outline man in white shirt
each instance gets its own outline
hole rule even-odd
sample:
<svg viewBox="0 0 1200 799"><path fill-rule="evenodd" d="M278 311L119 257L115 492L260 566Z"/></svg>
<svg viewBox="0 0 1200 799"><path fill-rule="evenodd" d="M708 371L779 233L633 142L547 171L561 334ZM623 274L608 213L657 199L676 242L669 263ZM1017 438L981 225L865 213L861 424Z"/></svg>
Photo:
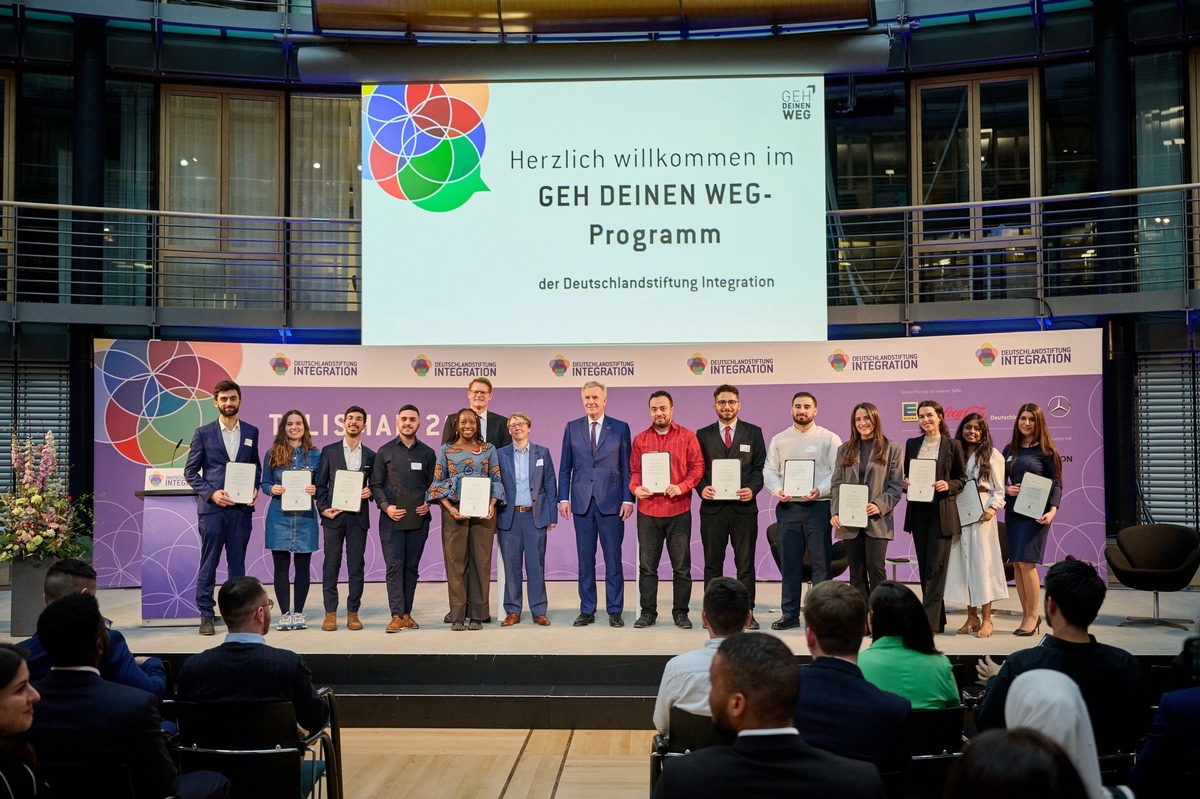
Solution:
<svg viewBox="0 0 1200 799"><path fill-rule="evenodd" d="M710 669L714 655L724 639L742 631L750 614L749 595L744 585L736 580L721 576L711 580L703 596L702 620L709 633L709 639L703 648L678 655L666 663L653 714L655 727L665 735L669 735L670 712L673 707L698 715L711 716L709 698L711 686Z"/></svg>
<svg viewBox="0 0 1200 799"><path fill-rule="evenodd" d="M811 393L800 390L792 399L792 425L771 439L763 472L765 488L780 500L776 510L781 556L782 585L781 618L772 624L772 629L781 630L799 627L799 620L804 554L808 550L814 585L830 578L832 551L830 496L832 476L841 439L831 431L815 424L817 401ZM793 496L784 492L787 461L813 461L813 487L802 496Z"/></svg>

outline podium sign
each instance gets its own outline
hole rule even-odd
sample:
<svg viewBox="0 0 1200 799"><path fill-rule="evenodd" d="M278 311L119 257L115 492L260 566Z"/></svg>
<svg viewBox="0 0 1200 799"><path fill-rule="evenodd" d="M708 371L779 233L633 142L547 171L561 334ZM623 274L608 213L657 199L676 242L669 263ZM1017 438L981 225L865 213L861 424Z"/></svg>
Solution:
<svg viewBox="0 0 1200 799"><path fill-rule="evenodd" d="M158 468L152 467L145 469L144 484L143 490L147 492L170 490L191 489L185 478L183 468Z"/></svg>

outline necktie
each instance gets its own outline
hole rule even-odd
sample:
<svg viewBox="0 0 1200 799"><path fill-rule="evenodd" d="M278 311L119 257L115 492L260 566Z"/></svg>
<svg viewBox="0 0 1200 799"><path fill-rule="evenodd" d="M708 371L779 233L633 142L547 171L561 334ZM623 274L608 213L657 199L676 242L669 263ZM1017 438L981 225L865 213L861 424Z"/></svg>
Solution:
<svg viewBox="0 0 1200 799"><path fill-rule="evenodd" d="M591 424L591 434L590 438L591 448L591 452L594 456L597 450L598 442L598 422L593 421Z"/></svg>
<svg viewBox="0 0 1200 799"><path fill-rule="evenodd" d="M725 426L724 431L724 442L727 449L731 447L731 426Z"/></svg>

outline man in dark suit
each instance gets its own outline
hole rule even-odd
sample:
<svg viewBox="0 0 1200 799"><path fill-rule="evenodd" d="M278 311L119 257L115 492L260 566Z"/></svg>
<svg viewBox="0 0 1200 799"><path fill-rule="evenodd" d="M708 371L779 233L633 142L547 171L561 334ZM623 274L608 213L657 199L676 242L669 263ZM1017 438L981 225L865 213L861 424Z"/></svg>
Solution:
<svg viewBox="0 0 1200 799"><path fill-rule="evenodd" d="M507 424L508 418L488 410L494 387L487 377L476 377L469 382L468 393L469 406L480 419L479 432L486 442L492 444L497 450L511 443L511 438ZM443 419L442 444L452 443L457 437L456 420L456 412L450 412Z"/></svg>
<svg viewBox="0 0 1200 799"><path fill-rule="evenodd" d="M911 709L910 700L880 689L866 681L857 665L857 655L867 628L867 605L860 591L845 582L825 581L812 587L805 598L804 611L806 642L814 659L811 665L801 670L801 688L795 708L795 723L802 737L812 745L843 756L874 763L881 772L906 774L910 755L907 726Z"/></svg>
<svg viewBox="0 0 1200 799"><path fill-rule="evenodd" d="M221 586L218 596L219 607L229 629L226 640L219 646L188 658L181 669L177 682L177 696L181 701L198 702L291 702L295 708L297 723L310 733L324 726L328 718L328 708L313 686L311 674L302 657L294 652L265 645L265 636L271 628L271 601L257 578L244 576L231 579Z"/></svg>
<svg viewBox="0 0 1200 799"><path fill-rule="evenodd" d="M507 419L513 443L498 450L498 458L506 500L497 513L498 542L504 566L505 586L503 603L507 615L500 626L511 626L519 622L522 604L522 566L527 574L529 607L535 623L541 626L549 626L545 573L546 535L555 525L557 506L557 483L551 456L547 448L529 441L532 421L525 413L516 412Z"/></svg>
<svg viewBox="0 0 1200 799"><path fill-rule="evenodd" d="M737 580L745 586L750 598L751 612L746 629L759 630L759 625L753 614L756 578L755 570L758 510L756 496L764 487L763 472L766 456L765 442L761 428L739 419L740 395L736 386L725 384L716 388L713 395L717 422L696 431L705 465L704 475L697 487L701 497L700 510L700 532L704 554L704 584L706 589L713 579L722 576L727 546L732 545ZM712 484L712 462L718 459L737 459L740 463L740 484L736 499L718 499Z"/></svg>
<svg viewBox="0 0 1200 799"><path fill-rule="evenodd" d="M261 462L258 449L258 428L238 420L241 399L240 388L234 381L226 380L218 383L213 390L214 401L219 413L219 419L196 429L185 464L185 477L197 494L198 530L202 541L196 588L196 603L201 618L200 635L215 635L213 591L222 548L225 552L229 577L245 575L245 556L250 534L252 516L261 478ZM225 490L226 465L230 462L254 464L254 488L248 502L238 504Z"/></svg>
<svg viewBox="0 0 1200 799"><path fill-rule="evenodd" d="M593 623L597 604L595 559L598 541L602 551L605 565L606 603L610 626L622 627L624 580L621 549L625 521L633 512L633 497L629 489L631 438L628 424L603 414L607 399L606 386L590 380L581 388L585 416L568 422L564 432L559 475L559 512L562 518L569 519L573 513L579 568L578 582L580 601L580 613L573 626L584 626Z"/></svg>
<svg viewBox="0 0 1200 799"><path fill-rule="evenodd" d="M350 406L343 415L344 439L322 448L316 479L316 501L324 533L323 598L326 615L321 630L332 631L337 630L338 582L344 546L348 573L347 627L351 630L363 629L358 613L364 588L365 552L370 520L369 516L371 492L368 482L376 454L361 443L361 435L366 423L366 411L358 406ZM363 484L358 498L362 501L357 512L346 512L332 506L334 482L337 472L344 471L359 472Z"/></svg>
<svg viewBox="0 0 1200 799"><path fill-rule="evenodd" d="M720 730L738 734L732 746L717 745L666 760L664 771L652 794L657 799L747 796L759 798L812 796L827 799L882 799L885 795L880 775L871 765L837 756L809 745L790 723L801 680L792 651L775 636L758 633L738 633L725 639L712 660L710 703L714 725Z"/></svg>
<svg viewBox="0 0 1200 799"><path fill-rule="evenodd" d="M48 676L35 686L40 695L29 736L52 788L56 774L90 768L101 774L125 766L137 799L161 799L172 794L184 797L227 797L231 789L226 778L211 772L197 772L180 776L166 748L156 697L148 692L102 679L97 668L103 660L109 636L94 595L76 594L51 602L38 619L38 633L52 668Z"/></svg>
<svg viewBox="0 0 1200 799"><path fill-rule="evenodd" d="M416 438L421 414L415 405L405 404L396 415L397 438L382 445L374 460L370 478L371 495L380 510L379 523L379 536L386 567L386 584L391 620L384 632L397 633L405 629L418 629L419 625L411 616L419 572L419 562L428 538L430 523L430 510L424 496L432 482L437 456L434 450Z"/></svg>

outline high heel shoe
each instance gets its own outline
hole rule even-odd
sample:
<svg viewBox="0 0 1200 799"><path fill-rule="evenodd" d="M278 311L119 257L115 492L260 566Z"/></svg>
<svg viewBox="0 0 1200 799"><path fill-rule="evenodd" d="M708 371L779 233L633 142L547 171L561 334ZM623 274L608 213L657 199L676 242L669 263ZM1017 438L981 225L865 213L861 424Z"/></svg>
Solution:
<svg viewBox="0 0 1200 799"><path fill-rule="evenodd" d="M1033 630L1026 630L1019 628L1013 631L1013 635L1021 637L1030 637L1038 633L1040 629L1041 619L1040 614Z"/></svg>

